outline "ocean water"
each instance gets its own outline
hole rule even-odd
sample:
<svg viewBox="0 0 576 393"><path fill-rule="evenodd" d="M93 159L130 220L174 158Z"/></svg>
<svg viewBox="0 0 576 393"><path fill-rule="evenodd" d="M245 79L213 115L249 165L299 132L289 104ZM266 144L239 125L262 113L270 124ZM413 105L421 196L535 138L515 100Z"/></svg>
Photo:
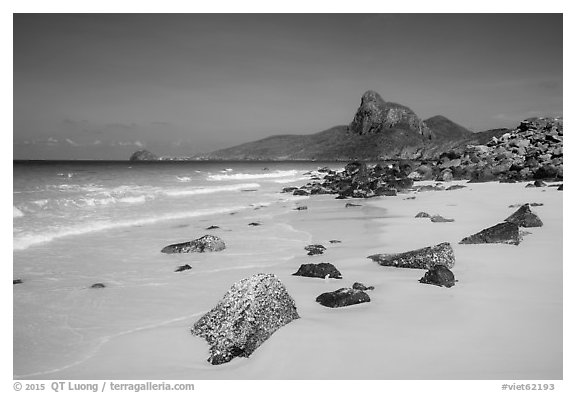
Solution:
<svg viewBox="0 0 576 393"><path fill-rule="evenodd" d="M280 217L307 198L279 192L283 187L304 184L310 179L309 171L326 165L337 170L342 164L310 162L260 162L254 163L198 162L15 162L13 169L13 275L24 282L14 286L14 376L20 378L49 378L54 371L60 374L89 358L111 339L127 333L192 317L211 308L221 297L231 284L251 272L284 263L291 258L289 248L309 241L309 234L297 232ZM206 234L221 236L227 244L227 251L218 253L167 255L159 252L165 245L195 239ZM178 274L173 271L184 263L193 266L191 270ZM102 283L107 287L100 289L90 288L93 283ZM259 222L261 226L249 226L250 222ZM212 225L221 227L213 230L205 229Z"/></svg>

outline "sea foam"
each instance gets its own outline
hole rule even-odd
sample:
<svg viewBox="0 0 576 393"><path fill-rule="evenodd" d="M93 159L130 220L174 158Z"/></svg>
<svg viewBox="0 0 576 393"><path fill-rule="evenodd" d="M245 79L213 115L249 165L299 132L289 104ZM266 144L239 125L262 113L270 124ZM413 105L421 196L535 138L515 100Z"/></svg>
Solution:
<svg viewBox="0 0 576 393"><path fill-rule="evenodd" d="M268 173L250 174L245 173L227 174L223 174L209 175L207 180L216 181L236 180L257 179L270 179L286 177L293 177L299 173L295 170L287 170L285 171L277 171Z"/></svg>
<svg viewBox="0 0 576 393"><path fill-rule="evenodd" d="M52 241L61 238L71 236L80 235L127 227L152 224L163 221L213 215L231 212L251 208L250 206L231 206L233 207L205 209L183 212L173 213L131 220L94 222L57 229L49 230L41 233L29 234L14 237L13 242L13 250L25 250L31 246Z"/></svg>
<svg viewBox="0 0 576 393"><path fill-rule="evenodd" d="M173 197L182 196L209 194L230 191L236 191L244 189L253 188L258 188L261 186L257 183L244 183L242 184L238 184L226 186L218 186L188 189L168 190L162 192L165 194Z"/></svg>

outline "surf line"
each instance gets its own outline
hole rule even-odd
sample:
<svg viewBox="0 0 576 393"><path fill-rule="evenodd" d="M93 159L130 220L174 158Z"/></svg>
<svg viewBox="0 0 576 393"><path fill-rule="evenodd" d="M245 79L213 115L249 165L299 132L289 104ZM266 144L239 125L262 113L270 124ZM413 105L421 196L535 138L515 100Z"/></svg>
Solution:
<svg viewBox="0 0 576 393"><path fill-rule="evenodd" d="M131 329L109 336L101 338L99 342L96 345L84 358L58 368L26 374L14 375L13 379L22 379L59 372L79 365L85 362L91 358L106 344L116 338L126 335L167 325L184 320L196 317L207 313L208 309L185 316L179 317L153 324L143 326Z"/></svg>

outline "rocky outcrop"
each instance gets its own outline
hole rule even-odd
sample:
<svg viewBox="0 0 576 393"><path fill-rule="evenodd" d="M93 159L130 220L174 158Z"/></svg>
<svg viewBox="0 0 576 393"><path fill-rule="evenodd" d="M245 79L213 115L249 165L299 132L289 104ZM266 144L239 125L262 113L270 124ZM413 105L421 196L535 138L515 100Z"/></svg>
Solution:
<svg viewBox="0 0 576 393"><path fill-rule="evenodd" d="M101 289L106 287L106 285L102 283L95 283L90 286L90 288L95 289Z"/></svg>
<svg viewBox="0 0 576 393"><path fill-rule="evenodd" d="M157 160L160 158L159 157L147 150L141 150L134 152L131 156L129 160L132 161L152 161Z"/></svg>
<svg viewBox="0 0 576 393"><path fill-rule="evenodd" d="M449 288L455 285L456 280L453 273L446 266L440 265L435 265L425 273L425 275L418 281L421 283L430 284L439 286L443 286Z"/></svg>
<svg viewBox="0 0 576 393"><path fill-rule="evenodd" d="M429 269L436 265L443 265L451 269L455 263L455 258L453 250L449 242L445 242L437 245L397 254L377 254L367 257L383 266L388 266L404 268Z"/></svg>
<svg viewBox="0 0 576 393"><path fill-rule="evenodd" d="M520 232L517 224L510 222L503 222L481 231L470 236L466 237L459 242L461 244L476 244L495 243L499 243L515 245L519 245L521 238Z"/></svg>
<svg viewBox="0 0 576 393"><path fill-rule="evenodd" d="M539 217L531 211L529 204L524 204L514 213L504 220L507 222L511 222L521 227L539 227L543 226L543 224Z"/></svg>
<svg viewBox="0 0 576 393"><path fill-rule="evenodd" d="M206 235L202 237L188 242L173 244L165 247L160 251L163 253L172 254L172 253L209 252L220 251L226 248L225 244L223 240L216 236L210 235Z"/></svg>
<svg viewBox="0 0 576 393"><path fill-rule="evenodd" d="M431 140L431 133L428 127L410 108L394 103L384 101L380 95L374 91L368 91L363 94L360 105L349 128L354 133L361 135L385 132L387 129L400 128L414 131L426 138Z"/></svg>
<svg viewBox="0 0 576 393"><path fill-rule="evenodd" d="M280 280L274 274L258 274L235 283L216 306L196 322L191 330L192 334L206 339L210 346L210 356L207 361L215 365L228 362L235 357L248 357L278 329L294 320L299 318L295 303Z"/></svg>
<svg viewBox="0 0 576 393"><path fill-rule="evenodd" d="M294 276L300 276L316 278L327 278L341 279L342 277L341 273L335 266L330 263L320 263L318 264L302 264L296 273L293 273Z"/></svg>
<svg viewBox="0 0 576 393"><path fill-rule="evenodd" d="M350 288L342 288L333 292L329 292L323 293L316 298L316 302L317 302L326 307L334 308L343 307L368 302L370 302L370 297L364 291Z"/></svg>

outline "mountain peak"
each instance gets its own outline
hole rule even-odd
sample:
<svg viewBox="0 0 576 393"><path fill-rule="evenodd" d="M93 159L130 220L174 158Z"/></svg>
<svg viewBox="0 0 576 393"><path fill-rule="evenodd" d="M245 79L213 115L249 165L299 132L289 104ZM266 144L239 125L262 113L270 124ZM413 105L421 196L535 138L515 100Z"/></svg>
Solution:
<svg viewBox="0 0 576 393"><path fill-rule="evenodd" d="M430 131L424 122L408 107L392 102L387 102L376 92L372 90L368 90L362 95L360 107L358 109L352 122L349 126L349 130L359 135L379 133L391 128L411 130L427 138L431 137Z"/></svg>

